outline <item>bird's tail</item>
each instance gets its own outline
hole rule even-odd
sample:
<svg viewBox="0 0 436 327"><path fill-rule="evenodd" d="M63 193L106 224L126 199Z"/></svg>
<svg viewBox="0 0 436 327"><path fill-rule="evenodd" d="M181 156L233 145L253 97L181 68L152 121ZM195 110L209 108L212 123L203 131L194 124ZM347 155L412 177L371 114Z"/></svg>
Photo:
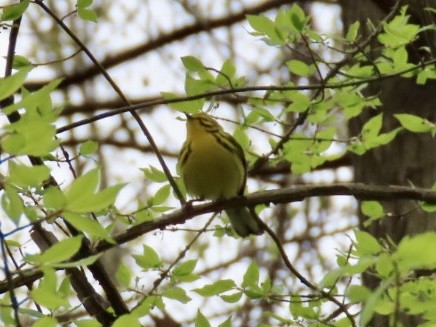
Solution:
<svg viewBox="0 0 436 327"><path fill-rule="evenodd" d="M240 207L242 208L231 209L225 210L228 216L231 224L236 233L242 237L246 237L250 235L259 235L263 233L263 228L259 222L260 218L257 215L252 208Z"/></svg>

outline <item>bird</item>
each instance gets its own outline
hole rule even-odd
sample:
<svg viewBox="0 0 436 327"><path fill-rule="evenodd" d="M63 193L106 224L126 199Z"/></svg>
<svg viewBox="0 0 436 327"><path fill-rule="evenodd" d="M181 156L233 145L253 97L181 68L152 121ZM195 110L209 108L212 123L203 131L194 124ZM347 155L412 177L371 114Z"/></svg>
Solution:
<svg viewBox="0 0 436 327"><path fill-rule="evenodd" d="M243 195L245 190L247 175L247 165L244 152L241 146L229 133L225 132L221 125L207 113L201 112L193 114L186 113L186 139L180 151L178 162L178 168L187 192L192 197L203 200L220 200ZM239 236L244 237L251 235L259 235L263 234L263 228L253 208L240 207L226 210L227 215L234 230Z"/></svg>

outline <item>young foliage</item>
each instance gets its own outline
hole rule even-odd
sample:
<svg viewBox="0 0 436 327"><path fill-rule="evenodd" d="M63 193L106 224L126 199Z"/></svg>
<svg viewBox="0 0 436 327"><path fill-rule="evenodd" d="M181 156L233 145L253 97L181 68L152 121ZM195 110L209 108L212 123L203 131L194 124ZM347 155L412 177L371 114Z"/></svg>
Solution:
<svg viewBox="0 0 436 327"><path fill-rule="evenodd" d="M335 215L331 234L325 223L331 216L324 198L314 200L315 206L300 204L263 211L261 217L277 233L283 249L291 257L283 258L267 235L245 240L234 239L231 248L225 228L212 225L200 233L199 226L164 231L160 219L176 203L166 170L148 163L142 170L144 180L153 187L135 193L133 214L122 214L113 207L123 184L102 183L100 168L87 169L96 162L107 173L110 169L99 161L105 150L99 138L91 138L71 150L55 128L65 120L77 122L75 114L62 113L52 102L52 94L62 81L56 80L41 87L25 89L25 82L32 69L31 59L16 55L12 64L18 71L0 81L0 101L14 95L16 102L2 109L5 115L21 115L19 119L3 126L0 141L5 166L3 171L1 202L3 210L16 230L0 233L10 256L25 257L7 276L7 292L0 300L0 317L5 325L15 325L14 309L37 320L33 326L56 326L66 312L74 317L73 283L60 270L94 265L100 256L93 250L117 245L115 239L125 243L133 238L140 239L140 250L133 251L131 263L121 263L112 274L116 285L107 295L120 296L129 307L129 313L119 314L114 306L107 309L115 317L112 326L139 326L152 319L156 324L175 317L178 323L185 318L172 311L173 305L192 315L185 320L198 327L237 325L245 314L244 321L261 326L280 325L341 326L367 325L376 314L384 315L392 322L400 311L420 315L429 326L435 323L436 282L429 276L415 277L420 270L436 270L436 234L432 232L406 237L396 245L389 239L378 239L366 231L356 230L346 250L338 250L335 264L325 258L322 239L344 233L339 225L351 215ZM380 45L378 52L370 53L366 43L362 48L363 30L360 22L352 24L341 41L316 32L309 16L299 5L295 4L266 14L246 15L251 35L262 39L268 51L283 51L274 58L275 69L252 77L253 71L263 64L262 52L253 56L259 62L249 66L242 65L239 57L221 58L219 63L191 55L183 56L177 66L184 68L184 93L162 92L164 100L155 102L168 105L180 113L196 113L206 108L234 106L239 111L234 120L241 123L230 131L242 147L250 164L265 161L258 171L248 169L249 184L267 190L289 185L289 166L292 172L292 182L319 181L312 176L324 174L316 170L336 159L350 160L348 155L363 155L390 143L401 133L436 133L435 121L409 113L394 114L384 111L377 92L369 93L366 88L393 77L415 78L421 84L436 78L436 72L432 64L411 62L411 43L422 37L421 32L435 28L414 24L405 7L383 23L374 38ZM9 238L30 222L55 231L60 240L41 253L27 255L27 243ZM391 215L381 202L369 199L361 203L361 213L369 218L363 224L368 228ZM91 0L78 0L73 15L66 15L62 20L77 18L94 22L105 18ZM3 7L2 21L16 20L29 10L29 0ZM26 283L29 289L11 287L10 278L14 281L26 276L28 266L44 275L39 281ZM342 129L363 112L371 117L355 135L345 136ZM39 306L41 312L23 307L11 308L10 296L13 292ZM358 281L362 273L381 280L376 289L369 289ZM82 327L102 325L97 320L82 318L68 321ZM118 222L141 225L143 236L133 226L124 234L115 227ZM335 51L338 43L342 43L341 58L323 59L323 52ZM170 248L179 246L173 239L184 243L175 260L170 258ZM224 302L226 310L209 313L213 301ZM171 143L165 162L175 162L177 150ZM216 242L221 252L217 259L210 255L210 249ZM257 136L271 146L269 150L257 146ZM420 203L429 213L435 210L434 203ZM72 129L70 141L81 135L80 129ZM180 212L191 218L189 202ZM66 171L71 182L55 179ZM297 275L289 265L281 265L287 258L301 275ZM226 253L229 248L235 252L234 263ZM183 185L177 176L175 181L184 196ZM277 214L271 220L263 213L268 211ZM129 130L132 143L137 136L135 131ZM165 242L164 247L154 246L155 240ZM308 225L304 233L299 234L300 225ZM296 48L301 56L289 53ZM91 253L82 256L88 245Z"/></svg>
<svg viewBox="0 0 436 327"><path fill-rule="evenodd" d="M62 283L58 288L58 282L56 274L54 270L50 268L44 268L44 277L39 284L38 287L31 290L30 294L33 300L40 305L45 307L51 310L54 310L60 307L65 307L69 306L68 296L69 291L69 287L62 287ZM68 285L68 283L64 285Z"/></svg>
<svg viewBox="0 0 436 327"><path fill-rule="evenodd" d="M38 265L51 265L63 262L72 258L79 250L81 246L82 242L82 236L78 236L74 237L71 237L54 244L48 249L39 255L30 255L26 257L28 262Z"/></svg>
<svg viewBox="0 0 436 327"><path fill-rule="evenodd" d="M99 169L95 168L78 178L69 186L65 192L65 210L69 212L83 213L102 210L114 204L116 197L118 193L124 185L117 185L109 187L101 191L97 191L100 180L100 174Z"/></svg>
<svg viewBox="0 0 436 327"><path fill-rule="evenodd" d="M89 9L93 2L93 0L78 0L77 3L77 12L78 16L84 20L90 21L96 23L98 19L98 16L95 10Z"/></svg>
<svg viewBox="0 0 436 327"><path fill-rule="evenodd" d="M31 69L31 67L27 67L25 68L19 70L19 71L12 75L8 77L2 78L0 80L0 100L2 100L10 96L16 92L17 90L21 88L24 83L27 76Z"/></svg>
<svg viewBox="0 0 436 327"><path fill-rule="evenodd" d="M13 20L17 19L22 16L27 9L29 5L30 0L23 0L16 4L11 4L3 7L2 10L0 21L6 21Z"/></svg>

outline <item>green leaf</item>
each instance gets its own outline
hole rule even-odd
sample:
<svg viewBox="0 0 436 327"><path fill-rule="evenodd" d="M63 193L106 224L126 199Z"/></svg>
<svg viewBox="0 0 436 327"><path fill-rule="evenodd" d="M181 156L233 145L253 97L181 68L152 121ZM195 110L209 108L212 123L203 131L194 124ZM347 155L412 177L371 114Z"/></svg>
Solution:
<svg viewBox="0 0 436 327"><path fill-rule="evenodd" d="M13 123L5 128L9 133L0 141L5 151L11 154L20 155L47 156L47 155L58 146L59 141L55 139L56 129L51 122L42 117L36 117L25 113L18 122Z"/></svg>
<svg viewBox="0 0 436 327"><path fill-rule="evenodd" d="M205 70L205 68L202 62L197 58L193 56L186 56L181 58L183 64L188 71L191 71L196 72Z"/></svg>
<svg viewBox="0 0 436 327"><path fill-rule="evenodd" d="M186 293L186 292L183 288L177 287L172 287L164 292L162 295L164 297L171 299L176 300L180 302L185 304L191 301L191 299Z"/></svg>
<svg viewBox="0 0 436 327"><path fill-rule="evenodd" d="M220 294L222 293L236 288L236 285L234 281L229 279L225 279L227 280L220 280L211 284L203 286L202 288L199 288L192 290L202 296L209 297Z"/></svg>
<svg viewBox="0 0 436 327"><path fill-rule="evenodd" d="M376 201L364 201L361 203L361 207L362 213L371 218L379 218L385 215L384 209L380 202Z"/></svg>
<svg viewBox="0 0 436 327"><path fill-rule="evenodd" d="M350 75L358 77L371 77L374 73L374 68L373 66L365 65L362 66L360 63L357 63L352 66L346 72L347 75Z"/></svg>
<svg viewBox="0 0 436 327"><path fill-rule="evenodd" d="M148 315L153 308L163 308L164 305L161 296L151 295L149 295L144 298L139 305L138 305L132 310L132 314L136 316L140 317Z"/></svg>
<svg viewBox="0 0 436 327"><path fill-rule="evenodd" d="M404 128L412 132L419 133L426 133L431 131L435 128L435 124L432 123L426 119L414 115L408 114L395 114L394 116L400 123Z"/></svg>
<svg viewBox="0 0 436 327"><path fill-rule="evenodd" d="M238 302L241 298L243 294L242 292L234 292L236 293L228 294L224 294L220 295L220 298L226 302L229 303L234 303Z"/></svg>
<svg viewBox="0 0 436 327"><path fill-rule="evenodd" d="M260 299L265 297L265 293L263 292L262 288L258 287L250 287L252 288L248 288L244 289L244 294L249 298L253 300L255 300Z"/></svg>
<svg viewBox="0 0 436 327"><path fill-rule="evenodd" d="M15 102L11 105L4 108L4 113L9 114L21 108L26 108L28 113L32 114L32 118L39 117L39 119L44 118L48 121L53 122L57 117L60 112L53 110L50 94L55 90L62 81L62 79L56 79L41 88L37 91L30 93L23 93L21 101ZM17 123L22 122L23 117L17 122Z"/></svg>
<svg viewBox="0 0 436 327"><path fill-rule="evenodd" d="M82 319L80 320L75 320L74 322L77 326L78 327L99 327L103 326L96 320L92 319Z"/></svg>
<svg viewBox="0 0 436 327"><path fill-rule="evenodd" d="M218 327L232 327L232 317L230 317L225 320L225 321L218 325ZM262 327L261 325L260 327Z"/></svg>
<svg viewBox="0 0 436 327"><path fill-rule="evenodd" d="M16 189L10 185L6 184L4 187L4 193L2 197L2 208L15 224L18 225L19 219L23 213L24 209L24 204Z"/></svg>
<svg viewBox="0 0 436 327"><path fill-rule="evenodd" d="M367 149L361 141L356 138L353 138L351 141L349 147L348 145L348 150L358 155L363 155L367 150Z"/></svg>
<svg viewBox="0 0 436 327"><path fill-rule="evenodd" d="M379 202L375 201L363 201L361 204L361 210L363 214L369 217L370 218L363 223L365 227L369 226L370 224L379 219L385 216L384 208L383 207Z"/></svg>
<svg viewBox="0 0 436 327"><path fill-rule="evenodd" d="M362 132L362 142L352 144L349 149L354 152L360 155L373 148L390 143L402 129L400 127L393 130L389 132L379 134L382 128L382 113L368 120L363 127Z"/></svg>
<svg viewBox="0 0 436 327"><path fill-rule="evenodd" d="M2 148L3 148L5 152L12 154L20 154L25 147L26 145L26 139L23 135L16 133L18 134L7 134L0 140Z"/></svg>
<svg viewBox="0 0 436 327"><path fill-rule="evenodd" d="M53 245L48 249L39 255L34 255L26 256L27 261L37 264L52 264L62 262L71 259L79 250L81 246L83 236L79 236L71 237L63 240Z"/></svg>
<svg viewBox="0 0 436 327"><path fill-rule="evenodd" d="M188 96L203 95L203 94L217 89L217 87L213 81L214 79L211 80L207 79L196 79L192 77L188 74L185 79L185 91Z"/></svg>
<svg viewBox="0 0 436 327"><path fill-rule="evenodd" d="M272 283L270 278L268 277L264 280L265 281L261 283L261 287L264 294L267 295L271 292L272 288Z"/></svg>
<svg viewBox="0 0 436 327"><path fill-rule="evenodd" d="M190 259L192 260L188 260L176 266L172 271L172 276L177 277L185 276L191 274L195 268L197 263L197 259Z"/></svg>
<svg viewBox="0 0 436 327"><path fill-rule="evenodd" d="M77 8L80 9L84 9L90 6L93 2L93 0L77 0Z"/></svg>
<svg viewBox="0 0 436 327"><path fill-rule="evenodd" d="M145 178L158 183L166 182L169 180L168 179L165 173L157 168L151 165L147 168L141 168L141 169L144 174Z"/></svg>
<svg viewBox="0 0 436 327"><path fill-rule="evenodd" d="M153 206L159 205L165 202L168 198L170 194L171 188L172 187L168 184L164 185L161 188L157 190L153 197L150 199Z"/></svg>
<svg viewBox="0 0 436 327"><path fill-rule="evenodd" d="M340 277L341 277L341 271L337 270L334 270L327 272L324 276L320 284L321 287L331 289L335 287L338 282Z"/></svg>
<svg viewBox="0 0 436 327"><path fill-rule="evenodd" d="M418 85L422 85L426 84L427 80L430 79L436 79L436 72L434 68L432 67L426 66L417 71L416 82Z"/></svg>
<svg viewBox="0 0 436 327"><path fill-rule="evenodd" d="M377 258L377 260L375 266L376 271L379 277L383 279L385 279L389 278L396 269L396 268L392 259L392 256L386 253L381 253Z"/></svg>
<svg viewBox="0 0 436 327"><path fill-rule="evenodd" d="M104 239L110 242L114 242L110 235L109 231L104 228L99 222L86 215L75 213L68 212L64 212L63 215L64 219L66 220L78 230L87 234L91 237L97 239Z"/></svg>
<svg viewBox="0 0 436 327"><path fill-rule="evenodd" d="M116 319L116 321L110 326L115 327L127 327L125 326L134 327L141 327L142 325L140 324L138 316L132 313L131 314L127 314L123 315Z"/></svg>
<svg viewBox="0 0 436 327"><path fill-rule="evenodd" d="M286 111L291 112L296 112L298 113L303 112L307 110L311 104L311 101L307 94L297 91L291 91L286 93L288 98L292 103L287 107Z"/></svg>
<svg viewBox="0 0 436 327"><path fill-rule="evenodd" d="M379 133L381 129L382 125L382 121L383 117L382 114L378 114L367 121L364 125L362 129L362 137L364 140L368 140L371 138L376 137Z"/></svg>
<svg viewBox="0 0 436 327"><path fill-rule="evenodd" d="M346 291L346 296L350 299L351 303L361 303L366 301L370 296L372 292L372 291L365 286L361 285L349 285Z"/></svg>
<svg viewBox="0 0 436 327"><path fill-rule="evenodd" d="M291 22L292 22L294 27L300 32L302 32L305 27L306 23L308 22L308 18L305 13L303 9L297 4L293 4L293 5L289 11L289 14L291 18Z"/></svg>
<svg viewBox="0 0 436 327"><path fill-rule="evenodd" d="M211 327L211 325L206 317L202 314L200 310L198 310L197 315L195 319L195 327Z"/></svg>
<svg viewBox="0 0 436 327"><path fill-rule="evenodd" d="M18 70L32 65L32 64L27 58L16 54L13 59L13 68Z"/></svg>
<svg viewBox="0 0 436 327"><path fill-rule="evenodd" d="M357 38L359 34L360 23L361 22L357 21L350 25L350 26L346 35L346 40L352 42L356 41Z"/></svg>
<svg viewBox="0 0 436 327"><path fill-rule="evenodd" d="M87 155L91 155L96 153L98 149L98 143L94 141L90 140L89 140L82 144L81 144L79 152L80 154L85 156Z"/></svg>
<svg viewBox="0 0 436 327"><path fill-rule="evenodd" d="M39 304L44 306L50 309L55 309L61 306L68 306L68 292L64 292L61 288L57 289L57 276L54 269L49 268L45 267L43 270L44 276L37 288L34 288L30 293L31 297Z"/></svg>
<svg viewBox="0 0 436 327"><path fill-rule="evenodd" d="M172 108L180 112L193 113L199 112L203 107L205 102L205 98L201 98L193 100L184 100L184 96L182 96L178 94L170 92L161 92L161 94L165 100L174 100L168 103L168 105Z"/></svg>
<svg viewBox="0 0 436 327"><path fill-rule="evenodd" d="M436 269L436 232L427 232L413 236L408 236L402 239L393 258L397 260L400 272L407 273L416 269Z"/></svg>
<svg viewBox="0 0 436 327"><path fill-rule="evenodd" d="M247 133L245 128L241 126L239 126L234 130L233 135L234 139L241 145L243 149L249 149L251 144L251 141Z"/></svg>
<svg viewBox="0 0 436 327"><path fill-rule="evenodd" d="M14 74L5 78L1 78L0 81L0 101L12 95L13 94L23 85L26 78L32 67L25 67Z"/></svg>
<svg viewBox="0 0 436 327"><path fill-rule="evenodd" d="M379 257L380 256L367 256L363 257L361 256L359 260L356 264L353 265L348 263L341 268L340 271L340 276L350 276L363 273L364 272L370 267L374 265L377 261ZM360 255L360 252L356 254Z"/></svg>
<svg viewBox="0 0 436 327"><path fill-rule="evenodd" d="M232 80L234 77L236 72L236 68L232 60L228 59L223 63L220 72L217 76L216 80L216 84L220 85L224 87L234 87Z"/></svg>
<svg viewBox="0 0 436 327"><path fill-rule="evenodd" d="M424 210L426 212L435 212L436 210L436 203L421 202L419 203L423 211ZM436 184L435 182L431 188L432 191L436 191Z"/></svg>
<svg viewBox="0 0 436 327"><path fill-rule="evenodd" d="M98 192L96 192L100 179L100 172L98 168L95 168L73 181L73 183L69 186L65 192L66 202L65 210L81 213L102 210L114 204L116 198L119 192L124 185L115 185Z"/></svg>
<svg viewBox="0 0 436 327"><path fill-rule="evenodd" d="M248 22L253 29L258 32L264 35L270 36L276 33L275 30L275 26L273 21L267 17L263 15L246 15Z"/></svg>
<svg viewBox="0 0 436 327"><path fill-rule="evenodd" d="M130 286L131 279L132 275L132 271L131 270L128 266L123 263L121 263L118 268L117 272L116 273L116 278L123 286L128 287Z"/></svg>
<svg viewBox="0 0 436 327"><path fill-rule="evenodd" d="M64 208L66 201L65 195L63 193L58 187L50 186L50 187L44 190L43 196L44 204L47 208L51 209L60 210Z"/></svg>
<svg viewBox="0 0 436 327"><path fill-rule="evenodd" d="M40 288L42 288L48 291L53 292L57 291L57 287L58 279L54 269L50 267L43 267L42 269L44 276L41 280L38 286Z"/></svg>
<svg viewBox="0 0 436 327"><path fill-rule="evenodd" d="M390 143L402 129L403 128L399 127L387 133L382 133L380 134L376 137L371 140L371 142L368 141L364 144L368 147L376 147L380 145L385 145Z"/></svg>
<svg viewBox="0 0 436 327"><path fill-rule="evenodd" d="M408 24L409 16L405 14L407 12L403 9L401 15L396 16L389 22L383 24L383 28L384 32L378 35L378 40L384 45L388 48L395 48L400 46L409 44L416 39L420 30L420 26L415 24Z"/></svg>
<svg viewBox="0 0 436 327"><path fill-rule="evenodd" d="M141 255L133 255L134 258L137 264L141 267L147 270L153 268L158 268L162 266L162 263L156 251L151 247L147 245L143 245L143 254Z"/></svg>
<svg viewBox="0 0 436 327"><path fill-rule="evenodd" d="M59 142L55 137L56 133L54 122L60 112L53 109L50 93L57 87L61 80L55 80L37 91L32 93L25 91L22 92L22 99L4 108L4 114L10 114L24 107L25 111L21 110L21 119L5 127L5 134L0 141L4 151L11 154L22 155L45 156L57 147Z"/></svg>
<svg viewBox="0 0 436 327"><path fill-rule="evenodd" d="M35 288L37 289L32 289L30 292L31 298L37 303L49 309L53 310L63 306L67 307L69 303L68 304L68 299L60 297L56 292L51 291L44 288Z"/></svg>
<svg viewBox="0 0 436 327"><path fill-rule="evenodd" d="M285 143L283 151L283 155L285 159L289 161L292 165L292 172L295 174L299 174L307 172L311 170L311 163L307 151L311 146L313 144L313 140L308 138L306 135L297 133L293 136L294 138Z"/></svg>
<svg viewBox="0 0 436 327"><path fill-rule="evenodd" d="M243 277L243 280L241 285L243 288L247 288L258 287L259 279L259 268L255 261L252 261L248 267Z"/></svg>
<svg viewBox="0 0 436 327"><path fill-rule="evenodd" d="M17 164L11 160L9 163L9 175L7 179L8 183L24 188L29 187L38 187L42 186L43 182L47 180L50 176L50 171L48 167L44 166L28 166Z"/></svg>
<svg viewBox="0 0 436 327"><path fill-rule="evenodd" d="M83 266L85 267L93 264L101 257L101 253L98 254L89 256L85 258L78 260L70 261L65 263L61 263L51 264L50 266L52 267L65 269L66 268L76 268L79 266Z"/></svg>
<svg viewBox="0 0 436 327"><path fill-rule="evenodd" d="M2 7L1 21L15 20L22 16L22 15L26 10L27 9L29 4L29 0L23 0L16 4L11 5L3 6Z"/></svg>
<svg viewBox="0 0 436 327"><path fill-rule="evenodd" d="M121 184L119 185L114 185L94 194L83 197L73 202L69 202L66 209L76 212L90 212L102 210L114 205L117 196L120 190L126 185Z"/></svg>
<svg viewBox="0 0 436 327"><path fill-rule="evenodd" d="M68 203L75 202L81 199L85 198L94 193L97 189L100 179L100 173L98 168L94 168L76 179L72 183L67 189L65 193L66 198Z"/></svg>
<svg viewBox="0 0 436 327"><path fill-rule="evenodd" d="M72 288L70 280L71 279L67 276L65 276L61 282L59 286L58 287L58 283L55 283L54 285L55 289L57 286L57 291L65 297L67 297L71 294ZM54 274L56 274L54 270L56 269L50 269L52 270ZM48 268L43 268L43 271L46 271L47 269Z"/></svg>
<svg viewBox="0 0 436 327"><path fill-rule="evenodd" d="M95 11L94 10L84 9L79 9L77 12L79 17L87 21L96 22L98 21L98 17Z"/></svg>
<svg viewBox="0 0 436 327"><path fill-rule="evenodd" d="M379 254L382 250L382 248L374 236L366 232L362 231L355 231L356 243L356 251L358 255L362 256L375 255Z"/></svg>
<svg viewBox="0 0 436 327"><path fill-rule="evenodd" d="M298 60L291 60L287 62L286 63L286 64L290 72L299 76L305 77L309 76L313 74L315 69L313 66L308 65L302 61Z"/></svg>
<svg viewBox="0 0 436 327"><path fill-rule="evenodd" d="M426 212L427 212L431 213L436 211L436 204L433 203L423 202L421 203L420 204L421 208Z"/></svg>
<svg viewBox="0 0 436 327"><path fill-rule="evenodd" d="M323 152L328 150L332 144L334 136L336 135L336 128L334 127L330 127L321 130L317 132L315 136L316 140L312 144L311 148L314 153L319 154Z"/></svg>

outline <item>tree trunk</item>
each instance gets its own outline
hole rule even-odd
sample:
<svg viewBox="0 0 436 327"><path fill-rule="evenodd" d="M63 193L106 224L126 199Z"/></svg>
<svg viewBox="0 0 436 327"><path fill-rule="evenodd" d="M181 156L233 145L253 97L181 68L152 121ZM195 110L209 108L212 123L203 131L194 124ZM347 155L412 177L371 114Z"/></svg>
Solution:
<svg viewBox="0 0 436 327"><path fill-rule="evenodd" d="M354 156L352 160L355 181L372 184L391 185L413 185L419 187L431 187L436 180L436 139L428 134L416 134L404 131L398 135L392 143L368 152L362 156ZM431 121L436 121L435 98L436 83L432 82L422 85L417 85L414 79L396 78L374 83L368 87L367 94L378 95L383 105L379 109L383 114L384 123L383 128L388 131L398 127L398 123L392 114L405 113L421 116ZM415 201L397 201L383 203L387 217L364 228L363 224L365 217L360 217L361 227L379 239L389 239L397 243L405 236L421 233L430 230L435 230L436 224L436 218L434 214L427 214L420 209ZM345 32L353 21L360 20L361 28L365 28L368 17L376 25L386 16L394 5L394 1L364 0L355 1L349 0L341 0ZM436 44L434 33L428 32L424 37L420 37L415 43L409 47L409 56L413 62L427 59L436 53L433 48ZM431 18L424 8L430 6L435 7L436 1L427 1L411 0L403 2L409 4L411 22L418 24L429 24ZM359 134L364 123L372 116L378 114L378 110L367 110L349 123L349 130L351 137ZM420 317L407 316L403 314L401 319L404 326L417 326ZM377 287L379 281L371 275L363 275L363 283L372 289ZM388 320L382 316L375 316L370 326L389 326ZM422 46L429 47L431 54L425 52L419 53ZM369 33L365 30L364 35Z"/></svg>

